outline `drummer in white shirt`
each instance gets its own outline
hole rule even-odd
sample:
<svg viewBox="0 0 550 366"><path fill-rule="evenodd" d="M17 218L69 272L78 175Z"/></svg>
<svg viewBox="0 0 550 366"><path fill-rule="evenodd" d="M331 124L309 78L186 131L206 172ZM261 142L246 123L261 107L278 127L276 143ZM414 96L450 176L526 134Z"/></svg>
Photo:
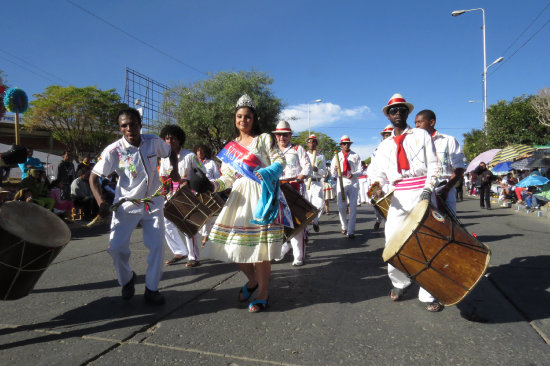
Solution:
<svg viewBox="0 0 550 366"><path fill-rule="evenodd" d="M211 149L207 145L203 144L197 144L193 149L193 151L199 160L204 168L205 173L206 177L210 180L216 179L220 177L221 173L219 168L215 161L211 159ZM202 227L199 232L202 237L202 245L204 246L207 241L212 227L215 221L215 217L211 217Z"/></svg>
<svg viewBox="0 0 550 366"><path fill-rule="evenodd" d="M316 136L313 134L308 137L307 142L308 149L307 154L312 167L312 173L308 181L309 189L306 185L307 191L307 197L311 204L319 210L319 212L313 222L313 228L315 232L319 232L319 219L323 212L325 199L324 198L323 186L324 178L327 172L326 165L325 156L317 150L318 140Z"/></svg>
<svg viewBox="0 0 550 366"><path fill-rule="evenodd" d="M453 214L456 214L456 183L460 180L464 173L464 156L459 143L456 138L441 133L435 129L436 120L436 116L433 111L426 109L417 113L415 120L416 127L426 130L430 135L434 143L437 155L441 164L442 171L438 181L440 182L435 192L446 202L447 207L451 210Z"/></svg>
<svg viewBox="0 0 550 366"><path fill-rule="evenodd" d="M180 236L176 225L169 220L165 218L165 236L168 246L174 255L172 259L166 262L167 265L172 265L188 257L187 267L194 267L200 264L199 251L199 234L198 233L191 237L184 234L184 241ZM182 180L190 180L193 175L195 169L204 169L197 156L190 151L182 148L186 138L184 131L178 125L167 125L161 130L160 137L171 146L172 150L177 152L178 156L178 171ZM159 174L161 178L166 179L172 171L172 167L167 159L161 159ZM178 188L179 183L173 182L173 192Z"/></svg>
<svg viewBox="0 0 550 366"><path fill-rule="evenodd" d="M292 185L302 196L306 197L306 191L304 181L311 173L311 164L305 150L301 145L293 144L290 141L293 131L287 121L280 121L277 125L275 131L271 131L275 134L277 141L277 145L285 157L286 163L283 173L279 179L282 182L286 182ZM294 259L293 266L302 266L304 263L306 249L305 232L305 228L289 240L293 250ZM282 247L281 256L276 260L282 260L285 255L290 249L287 242Z"/></svg>

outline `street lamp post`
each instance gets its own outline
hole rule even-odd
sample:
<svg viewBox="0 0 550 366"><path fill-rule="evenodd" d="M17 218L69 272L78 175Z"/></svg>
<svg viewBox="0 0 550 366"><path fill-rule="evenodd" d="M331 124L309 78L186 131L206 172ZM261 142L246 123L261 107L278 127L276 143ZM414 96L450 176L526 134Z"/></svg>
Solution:
<svg viewBox="0 0 550 366"><path fill-rule="evenodd" d="M310 104L313 103L318 103L322 102L322 99L317 99L308 103L308 138L311 134L310 127Z"/></svg>
<svg viewBox="0 0 550 366"><path fill-rule="evenodd" d="M483 98L483 126L485 130L487 120L487 72L488 68L502 61L504 57L500 57L488 66L487 67L486 44L486 31L485 16L485 12L483 8L475 8L477 9L459 10L455 10L450 14L455 17L468 12L479 10L482 12L483 50L483 60L484 64L483 73Z"/></svg>

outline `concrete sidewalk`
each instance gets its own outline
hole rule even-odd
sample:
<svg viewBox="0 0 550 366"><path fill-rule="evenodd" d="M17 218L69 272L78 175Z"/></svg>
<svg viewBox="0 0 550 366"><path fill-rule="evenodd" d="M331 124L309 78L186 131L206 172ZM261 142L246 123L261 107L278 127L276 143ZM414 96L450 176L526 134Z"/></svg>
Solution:
<svg viewBox="0 0 550 366"><path fill-rule="evenodd" d="M237 301L239 289L246 281L235 265L203 260L201 266L190 269L183 264L166 267L161 286L168 303L161 307L148 306L143 302L144 277L147 252L141 241L141 231L137 229L132 238L132 264L138 276L135 298L128 302L122 301L109 255L105 251L108 238L107 227L103 225L88 229L75 226L72 240L41 278L32 294L20 300L0 303L0 365L111 365L115 364L244 365L363 365L367 364L546 365L550 364L550 292L550 246L548 242L549 227L533 217L515 215L506 208L480 212L478 200L468 199L458 204L461 223L492 248L491 266L474 291L462 302L439 313L429 313L415 297L416 289L409 291L403 301L391 302L387 296L391 286L381 256L384 244L383 231L373 232L374 216L370 207L358 208L357 239L351 240L341 236L337 214L323 215L320 234L311 233L306 264L302 267L293 267L290 252L283 263L273 263L269 310L259 314L248 314L247 305Z"/></svg>

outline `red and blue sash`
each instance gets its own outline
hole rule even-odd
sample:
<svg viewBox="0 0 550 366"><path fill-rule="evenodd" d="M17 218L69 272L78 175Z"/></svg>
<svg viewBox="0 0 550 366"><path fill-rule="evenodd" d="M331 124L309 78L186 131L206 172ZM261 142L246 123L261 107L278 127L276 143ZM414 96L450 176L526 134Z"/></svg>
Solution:
<svg viewBox="0 0 550 366"><path fill-rule="evenodd" d="M246 177L259 183L261 183L259 179L255 174L255 171L259 168L265 167L261 160L247 149L234 141L227 143L217 156L220 160L228 165L238 173Z"/></svg>

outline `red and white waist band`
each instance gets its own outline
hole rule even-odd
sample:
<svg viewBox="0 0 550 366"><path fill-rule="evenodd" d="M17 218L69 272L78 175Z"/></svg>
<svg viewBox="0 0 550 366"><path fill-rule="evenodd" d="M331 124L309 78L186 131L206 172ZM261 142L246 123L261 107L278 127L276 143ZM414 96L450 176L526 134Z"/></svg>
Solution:
<svg viewBox="0 0 550 366"><path fill-rule="evenodd" d="M394 183L395 190L409 190L420 189L424 188L427 177L425 175L421 177L405 178Z"/></svg>

